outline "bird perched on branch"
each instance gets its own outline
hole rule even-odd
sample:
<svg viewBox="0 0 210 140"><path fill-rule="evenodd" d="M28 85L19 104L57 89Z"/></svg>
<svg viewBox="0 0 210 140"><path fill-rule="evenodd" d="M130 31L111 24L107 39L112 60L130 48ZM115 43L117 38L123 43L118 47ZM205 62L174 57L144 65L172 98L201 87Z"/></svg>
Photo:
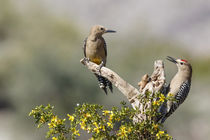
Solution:
<svg viewBox="0 0 210 140"><path fill-rule="evenodd" d="M171 96L174 97L175 101L167 101L167 105L165 107L165 113L166 114L162 115L161 123L162 123L178 108L185 100L188 95L188 94L190 90L191 85L192 69L191 65L187 60L181 59L175 59L169 56L168 55L167 60L168 60L176 64L178 71L171 81L168 87L167 94L167 96Z"/></svg>
<svg viewBox="0 0 210 140"><path fill-rule="evenodd" d="M117 31L112 30L108 30L108 29L100 25L96 25L92 27L89 36L85 39L84 44L84 48L83 46L84 52L84 56L90 61L95 63L99 65L99 72L102 67L106 65L107 55L107 50L106 43L102 35L106 33L113 33ZM108 86L112 93L112 83L107 79L101 76L102 75L95 74L99 82L99 87L103 89L106 94L107 94L107 86Z"/></svg>

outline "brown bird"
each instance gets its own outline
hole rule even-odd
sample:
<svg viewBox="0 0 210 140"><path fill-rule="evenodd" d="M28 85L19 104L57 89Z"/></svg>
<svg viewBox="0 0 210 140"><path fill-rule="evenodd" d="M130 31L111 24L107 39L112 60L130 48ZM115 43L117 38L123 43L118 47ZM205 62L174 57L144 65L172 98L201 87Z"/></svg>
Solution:
<svg viewBox="0 0 210 140"><path fill-rule="evenodd" d="M84 44L83 51L84 49L84 56L90 61L95 63L99 65L99 73L101 68L102 67L106 65L107 55L107 50L106 43L103 37L101 36L105 33L113 33L117 31L115 31L106 29L106 28L100 25L96 25L91 28L91 30L89 36L85 39ZM107 84L109 88L112 93L112 83L107 79L101 76L102 75L95 74L99 82L99 87L103 89L107 95Z"/></svg>

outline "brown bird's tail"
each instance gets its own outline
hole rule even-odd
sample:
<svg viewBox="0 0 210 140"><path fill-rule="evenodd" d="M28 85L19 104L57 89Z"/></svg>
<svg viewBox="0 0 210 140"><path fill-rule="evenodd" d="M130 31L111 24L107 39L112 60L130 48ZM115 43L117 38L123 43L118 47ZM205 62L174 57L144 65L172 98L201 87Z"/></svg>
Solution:
<svg viewBox="0 0 210 140"><path fill-rule="evenodd" d="M97 77L99 83L99 87L103 89L106 94L107 94L107 85L112 93L113 88L112 85L112 84L109 80L97 74L94 75Z"/></svg>

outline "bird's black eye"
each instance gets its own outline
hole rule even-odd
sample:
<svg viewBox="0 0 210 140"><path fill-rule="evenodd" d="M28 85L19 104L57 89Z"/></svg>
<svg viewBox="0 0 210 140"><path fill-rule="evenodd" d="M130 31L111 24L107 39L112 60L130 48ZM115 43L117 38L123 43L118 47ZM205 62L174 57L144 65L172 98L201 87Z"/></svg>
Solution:
<svg viewBox="0 0 210 140"><path fill-rule="evenodd" d="M103 30L105 29L101 27L100 29Z"/></svg>
<svg viewBox="0 0 210 140"><path fill-rule="evenodd" d="M183 65L182 61L180 64Z"/></svg>

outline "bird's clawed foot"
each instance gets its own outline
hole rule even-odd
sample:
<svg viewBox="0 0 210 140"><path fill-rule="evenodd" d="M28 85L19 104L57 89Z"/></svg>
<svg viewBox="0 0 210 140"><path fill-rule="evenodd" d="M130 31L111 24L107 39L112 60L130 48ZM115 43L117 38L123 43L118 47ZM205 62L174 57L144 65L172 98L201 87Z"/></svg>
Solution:
<svg viewBox="0 0 210 140"><path fill-rule="evenodd" d="M86 57L84 59L88 64L90 60L90 59Z"/></svg>
<svg viewBox="0 0 210 140"><path fill-rule="evenodd" d="M101 69L104 65L104 64L103 60L100 65L98 65L100 66L96 68L100 76L101 74Z"/></svg>

